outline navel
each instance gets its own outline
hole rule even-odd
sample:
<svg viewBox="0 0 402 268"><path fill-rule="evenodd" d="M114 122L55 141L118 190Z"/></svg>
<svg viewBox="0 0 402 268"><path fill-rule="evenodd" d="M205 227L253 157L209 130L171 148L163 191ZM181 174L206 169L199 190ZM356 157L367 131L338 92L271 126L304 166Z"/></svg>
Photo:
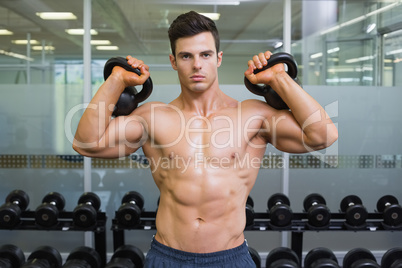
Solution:
<svg viewBox="0 0 402 268"><path fill-rule="evenodd" d="M200 218L199 216L196 220L200 223L205 222L204 219Z"/></svg>

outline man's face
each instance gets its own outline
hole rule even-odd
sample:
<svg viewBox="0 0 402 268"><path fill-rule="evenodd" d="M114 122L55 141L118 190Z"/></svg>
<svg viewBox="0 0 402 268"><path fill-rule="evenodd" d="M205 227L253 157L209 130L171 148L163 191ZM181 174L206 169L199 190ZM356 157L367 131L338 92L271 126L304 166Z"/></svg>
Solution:
<svg viewBox="0 0 402 268"><path fill-rule="evenodd" d="M179 78L182 88L197 92L206 90L211 87L214 83L218 84L218 75L217 68L221 65L222 57L222 51L217 54L214 39L210 32L204 32L191 37L180 38L176 42L176 56L170 55L170 59L173 69L177 70Z"/></svg>

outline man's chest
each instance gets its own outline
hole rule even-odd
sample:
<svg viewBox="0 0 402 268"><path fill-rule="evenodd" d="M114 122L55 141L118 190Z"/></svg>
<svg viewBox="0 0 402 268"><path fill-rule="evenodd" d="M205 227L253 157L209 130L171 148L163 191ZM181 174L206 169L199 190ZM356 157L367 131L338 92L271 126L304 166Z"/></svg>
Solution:
<svg viewBox="0 0 402 268"><path fill-rule="evenodd" d="M163 148L169 148L178 147L190 150L198 150L202 149L221 150L237 148L241 148L247 145L251 138L257 134L261 127L262 122L261 118L247 117L241 114L215 114L208 117L200 116L191 116L183 114L173 116L154 118L149 129L149 136L152 146Z"/></svg>

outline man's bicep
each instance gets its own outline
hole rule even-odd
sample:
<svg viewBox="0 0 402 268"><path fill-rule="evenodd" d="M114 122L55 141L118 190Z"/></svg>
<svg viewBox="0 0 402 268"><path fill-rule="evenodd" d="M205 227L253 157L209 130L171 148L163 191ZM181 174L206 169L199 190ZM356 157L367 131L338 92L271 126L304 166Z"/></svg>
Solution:
<svg viewBox="0 0 402 268"><path fill-rule="evenodd" d="M94 157L110 158L114 158L123 157L128 155L136 151L143 143L145 138L144 137L146 134L142 125L141 121L131 116L122 116L116 118L112 120L106 129L104 134L99 142L97 147L94 151Z"/></svg>
<svg viewBox="0 0 402 268"><path fill-rule="evenodd" d="M264 131L266 135L267 142L271 143L277 149L285 152L294 153L302 153L307 151L307 149L304 145L305 140L305 136L300 126L293 116L289 111L281 110L283 111L278 111L270 115L270 116L263 125Z"/></svg>

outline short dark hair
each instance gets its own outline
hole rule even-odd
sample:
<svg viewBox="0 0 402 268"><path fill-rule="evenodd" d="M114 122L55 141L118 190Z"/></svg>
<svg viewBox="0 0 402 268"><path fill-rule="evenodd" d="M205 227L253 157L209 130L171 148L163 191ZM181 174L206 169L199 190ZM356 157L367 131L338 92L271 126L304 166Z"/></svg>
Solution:
<svg viewBox="0 0 402 268"><path fill-rule="evenodd" d="M173 56L175 56L176 45L176 41L180 38L193 36L203 32L211 32L215 40L216 52L219 52L219 48L220 44L219 34L216 26L214 22L209 18L198 13L194 11L190 11L190 12L179 15L172 23L169 28L168 33L170 41L170 44Z"/></svg>

